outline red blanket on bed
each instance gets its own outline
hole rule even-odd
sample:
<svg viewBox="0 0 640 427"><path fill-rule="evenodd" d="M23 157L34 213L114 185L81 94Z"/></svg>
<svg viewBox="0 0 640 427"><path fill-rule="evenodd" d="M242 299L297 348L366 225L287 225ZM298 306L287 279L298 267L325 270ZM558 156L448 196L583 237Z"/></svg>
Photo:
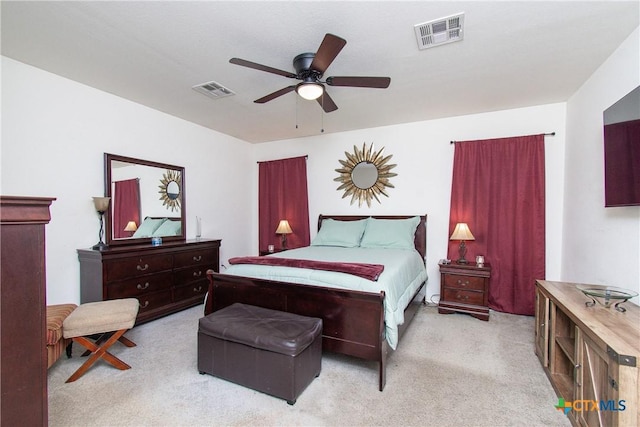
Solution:
<svg viewBox="0 0 640 427"><path fill-rule="evenodd" d="M377 281L379 276L384 271L384 265L376 264L338 262L336 262L281 258L270 256L261 257L251 256L246 257L237 257L229 259L229 264L252 264L290 267L332 271L355 275L373 281Z"/></svg>

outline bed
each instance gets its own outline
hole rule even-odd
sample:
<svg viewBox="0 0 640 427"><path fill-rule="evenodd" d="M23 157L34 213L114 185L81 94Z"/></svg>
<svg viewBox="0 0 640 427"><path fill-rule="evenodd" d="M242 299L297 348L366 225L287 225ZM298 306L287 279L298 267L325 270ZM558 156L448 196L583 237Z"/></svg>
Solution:
<svg viewBox="0 0 640 427"><path fill-rule="evenodd" d="M208 270L209 290L205 305L205 315L237 302L259 306L323 319L323 350L379 362L379 390L383 391L386 381L386 359L396 346L420 305L425 302L426 272L425 266L426 244L426 216L369 216L320 215L318 221L318 234L309 248L290 250L262 258L265 263L286 259L293 263L303 258L322 265L337 261L350 266L373 268L384 265L378 280L368 280L351 274L330 272L323 268L307 270L290 266L256 265L243 258L237 263L229 267L223 274ZM405 252L398 260L407 258L415 270L416 258L419 264L417 276L396 276L395 253ZM332 237L327 230L336 230L335 226L348 227L349 232L340 233L345 242L331 249ZM361 237L361 245L350 240L349 235L363 224L366 231ZM397 242L381 241L381 234L394 236L396 232L404 236ZM406 289L397 287L398 281L406 282ZM407 227L411 228L412 242L407 236ZM331 274L343 277L338 280L331 278ZM389 277L392 288L385 287ZM342 258L347 253L356 258ZM292 270L298 270L300 274L293 275ZM378 230L378 236L371 230Z"/></svg>

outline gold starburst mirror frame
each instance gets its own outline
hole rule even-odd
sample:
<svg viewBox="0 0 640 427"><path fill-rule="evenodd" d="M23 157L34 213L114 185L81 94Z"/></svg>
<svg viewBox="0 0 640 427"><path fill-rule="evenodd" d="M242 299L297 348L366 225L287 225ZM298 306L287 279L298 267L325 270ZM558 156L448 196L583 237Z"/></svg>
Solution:
<svg viewBox="0 0 640 427"><path fill-rule="evenodd" d="M340 174L334 181L343 183L336 190L344 190L343 199L351 195L351 205L357 200L359 208L365 201L368 207L371 207L371 201L374 199L381 203L379 196L380 194L389 197L385 190L387 188L395 188L389 181L390 178L398 175L390 171L398 165L394 164L387 164L393 155L383 156L384 147L376 152L372 143L368 149L364 142L361 151L354 145L353 150L353 154L345 151L346 160L339 160L340 164L344 167L334 170Z"/></svg>
<svg viewBox="0 0 640 427"><path fill-rule="evenodd" d="M181 183L181 175L179 171L175 170L168 170L163 175L163 177L160 181L159 189L160 199L166 207L172 211L180 211L181 195L180 189L182 188Z"/></svg>

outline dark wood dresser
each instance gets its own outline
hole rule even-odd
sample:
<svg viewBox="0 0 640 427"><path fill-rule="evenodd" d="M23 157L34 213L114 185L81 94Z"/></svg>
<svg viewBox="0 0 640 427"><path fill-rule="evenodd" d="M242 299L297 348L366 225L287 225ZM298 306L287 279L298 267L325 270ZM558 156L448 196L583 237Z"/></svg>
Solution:
<svg viewBox="0 0 640 427"><path fill-rule="evenodd" d="M80 263L81 303L105 300L136 297L141 304L136 323L139 324L203 303L208 287L206 272L209 269L219 272L219 251L221 240L208 240L203 239L163 243L157 247L150 244L114 246L102 251L87 249L78 249L78 255Z"/></svg>
<svg viewBox="0 0 640 427"><path fill-rule="evenodd" d="M48 425L46 327L45 225L50 221L49 207L54 199L25 197L1 196L0 201L0 289L0 334L1 340L0 363L0 426L31 426Z"/></svg>
<svg viewBox="0 0 640 427"><path fill-rule="evenodd" d="M485 321L489 320L488 294L491 271L491 266L487 263L480 266L474 263L460 264L453 262L449 264L439 264L441 276L441 292L438 307L438 312L446 314L456 312L469 314L477 318Z"/></svg>

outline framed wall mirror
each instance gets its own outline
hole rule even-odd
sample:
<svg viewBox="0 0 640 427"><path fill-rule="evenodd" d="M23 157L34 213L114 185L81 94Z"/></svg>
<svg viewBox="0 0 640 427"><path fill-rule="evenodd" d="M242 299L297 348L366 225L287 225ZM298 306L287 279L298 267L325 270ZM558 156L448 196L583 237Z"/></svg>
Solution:
<svg viewBox="0 0 640 427"><path fill-rule="evenodd" d="M344 190L343 198L351 196L351 205L357 200L359 208L364 201L369 208L373 199L380 203L379 195L383 195L387 197L386 189L395 187L388 180L398 174L389 171L397 166L388 162L393 155L384 156L384 147L376 152L372 144L367 148L365 142L362 147L362 151L355 146L353 153L345 152L346 160L339 160L342 167L334 170L340 174L333 180L342 183L336 190Z"/></svg>
<svg viewBox="0 0 640 427"><path fill-rule="evenodd" d="M105 171L105 195L111 198L109 208L105 215L105 236L107 245L112 246L150 242L152 237L161 237L163 241L173 241L184 240L186 235L185 178L185 167L105 153L104 159Z"/></svg>

